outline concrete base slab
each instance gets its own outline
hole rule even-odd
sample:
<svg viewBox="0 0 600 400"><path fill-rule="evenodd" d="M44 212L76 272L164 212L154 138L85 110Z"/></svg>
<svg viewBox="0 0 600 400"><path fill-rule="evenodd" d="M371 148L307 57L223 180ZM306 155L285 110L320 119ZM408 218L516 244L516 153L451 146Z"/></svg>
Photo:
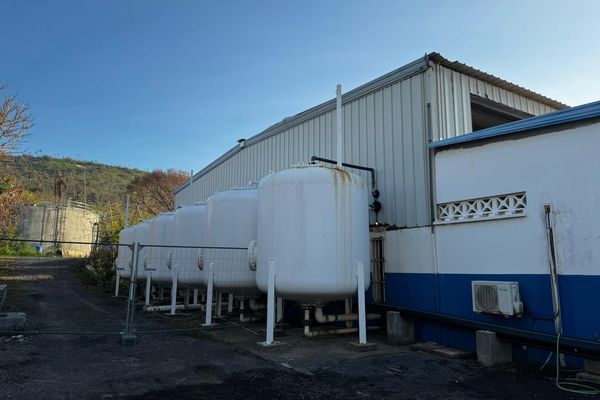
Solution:
<svg viewBox="0 0 600 400"><path fill-rule="evenodd" d="M588 372L580 372L576 374L577 379L580 379L593 382L599 384L600 384L600 375Z"/></svg>
<svg viewBox="0 0 600 400"><path fill-rule="evenodd" d="M266 342L257 342L258 345L264 348L270 348L277 347L282 345L282 343L278 341L273 341L273 342L269 344Z"/></svg>
<svg viewBox="0 0 600 400"><path fill-rule="evenodd" d="M121 345L124 346L132 346L136 345L137 341L137 336L134 334L128 334L130 335L125 334L121 334Z"/></svg>
<svg viewBox="0 0 600 400"><path fill-rule="evenodd" d="M376 343L372 342L368 342L364 344L362 344L358 342L351 342L347 344L347 348L353 351L360 352L364 352L373 351L377 350L378 347Z"/></svg>
<svg viewBox="0 0 600 400"><path fill-rule="evenodd" d="M585 372L591 373L593 374L600 375L600 361L596 360L591 360L588 359L584 360L584 368Z"/></svg>
<svg viewBox="0 0 600 400"><path fill-rule="evenodd" d="M476 332L477 357L480 363L485 366L490 366L512 362L512 347L510 343L500 341L494 332L482 330Z"/></svg>
<svg viewBox="0 0 600 400"><path fill-rule="evenodd" d="M20 331L24 330L24 326L26 321L26 314L21 312L11 312L7 313L0 313L0 330L5 331Z"/></svg>
<svg viewBox="0 0 600 400"><path fill-rule="evenodd" d="M464 359L473 357L473 353L463 350L451 348L440 345L436 343L419 343L414 345L410 346L411 350L417 351L421 351L425 352L446 358L453 359Z"/></svg>

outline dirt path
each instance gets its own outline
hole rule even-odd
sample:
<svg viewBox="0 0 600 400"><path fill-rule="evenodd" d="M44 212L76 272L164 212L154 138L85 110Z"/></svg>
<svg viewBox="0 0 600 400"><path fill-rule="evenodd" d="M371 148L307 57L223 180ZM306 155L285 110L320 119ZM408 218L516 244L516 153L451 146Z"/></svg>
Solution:
<svg viewBox="0 0 600 400"><path fill-rule="evenodd" d="M20 337L0 336L0 398L23 399L185 399L213 398L234 399L321 399L371 398L434 399L537 398L550 399L569 398L554 388L551 380L530 374L519 368L482 369L472 361L453 361L407 350L358 357L344 351L339 340L307 342L303 339L292 341L271 353L260 353L255 343L257 339L247 331L223 323L222 329L227 330L227 335L215 331L192 335L180 333L141 335L137 346L121 347L118 334L89 334L35 335ZM27 330L119 332L122 328L125 315L125 301L89 291L81 283L72 262L64 260L35 260L0 261L0 283L6 280L10 285L5 311L25 311L28 317ZM166 318L137 314L137 330L169 329L176 325L199 326L200 320L192 315L180 317L176 324ZM241 340L217 339L237 334Z"/></svg>

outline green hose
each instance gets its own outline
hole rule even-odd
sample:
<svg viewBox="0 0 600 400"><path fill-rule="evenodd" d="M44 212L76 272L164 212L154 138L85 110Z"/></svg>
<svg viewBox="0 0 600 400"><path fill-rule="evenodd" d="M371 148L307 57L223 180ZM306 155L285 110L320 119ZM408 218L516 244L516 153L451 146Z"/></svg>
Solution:
<svg viewBox="0 0 600 400"><path fill-rule="evenodd" d="M555 383L558 388L565 391L578 394L591 395L599 395L600 391L599 382L576 378L566 378L562 380L560 378L560 364L559 360L560 350L560 333L557 334L556 351L556 378Z"/></svg>

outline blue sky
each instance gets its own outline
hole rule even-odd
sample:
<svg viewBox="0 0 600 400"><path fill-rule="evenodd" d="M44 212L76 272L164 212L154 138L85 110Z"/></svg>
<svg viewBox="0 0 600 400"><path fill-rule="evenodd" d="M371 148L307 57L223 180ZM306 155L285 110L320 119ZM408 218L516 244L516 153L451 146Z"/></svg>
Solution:
<svg viewBox="0 0 600 400"><path fill-rule="evenodd" d="M0 35L3 39L0 55L0 80L30 106L37 122L22 150L148 169L173 168L196 171L233 146L238 138L251 136L287 116L292 115L333 97L337 82L347 91L432 51L436 51L571 105L600 100L600 23L600 2L516 1L217 1L96 0L92 1L0 0Z"/></svg>

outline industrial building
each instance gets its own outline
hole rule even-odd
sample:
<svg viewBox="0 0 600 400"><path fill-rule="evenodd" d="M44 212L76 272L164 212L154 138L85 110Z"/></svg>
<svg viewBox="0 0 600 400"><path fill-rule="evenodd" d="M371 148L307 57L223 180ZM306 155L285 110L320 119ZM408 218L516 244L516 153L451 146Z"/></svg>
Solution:
<svg viewBox="0 0 600 400"><path fill-rule="evenodd" d="M369 303L436 313L444 316L514 328L526 333L545 332L596 342L600 336L600 312L593 306L595 289L599 287L600 233L596 208L600 195L594 177L600 163L593 153L600 138L600 102L570 109L566 105L459 62L452 62L436 53L432 53L342 95L344 162L372 169L374 173L349 167L345 169L363 177L379 195L373 198L382 205L370 211L371 283ZM336 103L335 99L285 119L237 145L194 175L189 182L175 190L176 206L183 206L206 200L215 193L261 180L268 174L315 158L336 159ZM417 340L430 340L457 347L474 349L474 335L417 323ZM514 346L516 351L533 359L541 355L528 348Z"/></svg>

